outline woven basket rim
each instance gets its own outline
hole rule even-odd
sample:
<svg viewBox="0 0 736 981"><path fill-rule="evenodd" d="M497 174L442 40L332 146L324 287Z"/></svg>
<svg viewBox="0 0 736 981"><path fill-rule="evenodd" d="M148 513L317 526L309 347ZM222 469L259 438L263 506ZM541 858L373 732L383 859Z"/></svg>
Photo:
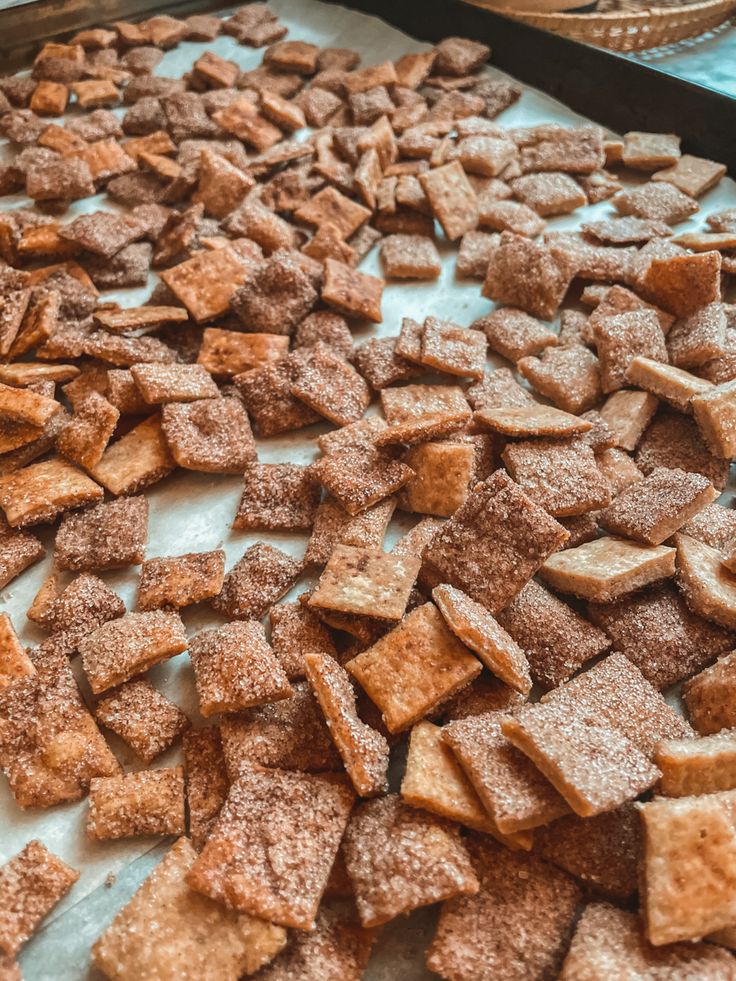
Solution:
<svg viewBox="0 0 736 981"><path fill-rule="evenodd" d="M578 13L573 13L566 11L539 11L505 7L493 7L494 12L514 18L521 19L532 18L536 21L564 21L590 25L598 23L602 26L608 23L620 24L624 23L635 24L653 19L662 20L675 19L686 14L711 13L721 10L736 9L736 0L699 0L695 3L659 7L655 6L641 11L621 11ZM482 0L471 0L472 3L483 6Z"/></svg>

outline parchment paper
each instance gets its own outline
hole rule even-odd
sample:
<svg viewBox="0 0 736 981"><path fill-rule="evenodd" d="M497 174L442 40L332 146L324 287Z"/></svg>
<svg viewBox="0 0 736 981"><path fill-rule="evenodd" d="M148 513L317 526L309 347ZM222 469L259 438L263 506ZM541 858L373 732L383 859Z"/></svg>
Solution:
<svg viewBox="0 0 736 981"><path fill-rule="evenodd" d="M76 981L89 975L89 946L169 847L155 839L90 844L84 833L86 801L42 811L21 811L14 803L4 776L0 776L0 865L19 851L30 838L40 838L51 850L82 872L78 883L25 948L20 959L26 981ZM230 530L241 490L241 478L178 471L146 492L150 503L148 558L224 547L228 570L256 540L267 541L297 556L304 553L306 535L246 534ZM272 0L271 6L289 27L289 37L323 45L358 49L366 65L429 48L376 18L313 0ZM454 279L456 249L438 240L444 266L439 281L427 284L387 284L383 299L383 324L356 329L355 338L397 335L403 315L420 319L430 314L466 325L493 307L481 297L479 282ZM423 967L423 952L431 936L434 911L420 911L408 919L395 922L384 931L366 976L371 981L413 981L430 977ZM225 34L211 43L185 43L165 54L155 74L180 77L205 50L213 50L248 70L260 64L264 52L239 45ZM25 612L53 565L50 555L10 584L0 602L0 609L10 614L25 643L36 644L45 636L26 621ZM499 117L504 126L531 125L548 121L575 126L587 120L542 93L527 89L519 102ZM199 723L192 673L186 653L150 671L152 682ZM290 436L257 441L260 461L310 462L316 456L316 437L331 427L314 426ZM134 606L138 569L101 574L132 610ZM733 181L727 180L701 199L701 214L736 204ZM607 202L548 222L550 230L577 227L582 220L612 212ZM206 608L182 611L189 635L221 621ZM128 307L144 301L156 280L152 273L148 287L104 294ZM104 207L115 209L103 195L75 205L63 219ZM387 540L389 545L415 521L399 515L393 522ZM137 768L131 752L112 736L112 747L127 768ZM360 266L366 272L381 275L376 248ZM171 766L180 760L176 747L155 762L156 767ZM29 206L29 200L18 197L3 199L3 207ZM77 666L77 677L90 704L89 691ZM292 596L308 588L309 580L301 579ZM698 228L701 222L697 216L681 228ZM40 532L51 547L53 534ZM103 884L111 872L118 881Z"/></svg>

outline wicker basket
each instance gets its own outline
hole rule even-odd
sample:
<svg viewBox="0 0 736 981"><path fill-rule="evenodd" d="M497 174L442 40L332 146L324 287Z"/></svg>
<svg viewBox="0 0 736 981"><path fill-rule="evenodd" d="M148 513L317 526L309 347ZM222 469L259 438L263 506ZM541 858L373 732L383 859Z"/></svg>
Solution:
<svg viewBox="0 0 736 981"><path fill-rule="evenodd" d="M499 3L486 0L468 0L478 6L485 7L528 24L584 42L619 51L643 50L669 44L702 34L720 25L736 11L736 0L710 0L684 5L654 8L638 12L618 12L581 14L527 11L506 7Z"/></svg>

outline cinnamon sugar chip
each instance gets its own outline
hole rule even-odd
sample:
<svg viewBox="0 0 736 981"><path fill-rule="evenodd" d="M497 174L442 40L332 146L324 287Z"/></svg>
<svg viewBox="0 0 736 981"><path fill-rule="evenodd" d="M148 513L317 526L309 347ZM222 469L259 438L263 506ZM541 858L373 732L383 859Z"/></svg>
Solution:
<svg viewBox="0 0 736 981"><path fill-rule="evenodd" d="M581 895L580 889L567 874L535 857L511 852L486 838L472 836L466 842L480 885L477 895L456 897L443 906L434 938L428 952L427 963L429 969L455 981L478 981L482 978L492 978L496 981L514 981L521 977L550 978L557 976L573 927Z"/></svg>
<svg viewBox="0 0 736 981"><path fill-rule="evenodd" d="M163 407L161 427L168 449L178 465L186 469L215 473L242 473L256 458L255 443L246 412L238 398L222 398L204 399L191 403L172 403Z"/></svg>
<svg viewBox="0 0 736 981"><path fill-rule="evenodd" d="M62 520L55 539L54 554L56 564L61 569L77 571L118 568L139 564L144 558L147 537L148 505L146 498L142 496L101 503L77 514L68 514Z"/></svg>
<svg viewBox="0 0 736 981"><path fill-rule="evenodd" d="M55 635L54 639L71 653L75 651L83 638L98 627L123 615L125 611L125 604L107 585L94 575L83 573L62 590L43 598L40 615L33 617ZM38 595L33 606L38 604Z"/></svg>
<svg viewBox="0 0 736 981"><path fill-rule="evenodd" d="M76 467L59 457L55 457L46 461L28 466L0 478L0 506L4 511L7 522L13 528L53 521L62 512L101 500L104 495L102 488Z"/></svg>
<svg viewBox="0 0 736 981"><path fill-rule="evenodd" d="M676 535L677 555L677 582L690 609L695 613L730 629L736 629L736 577L722 563L722 555L717 550L682 533Z"/></svg>
<svg viewBox="0 0 736 981"><path fill-rule="evenodd" d="M328 305L347 315L368 320L377 324L382 321L381 302L384 284L382 279L357 271L346 265L328 257L325 261L325 276L322 288L322 299Z"/></svg>
<svg viewBox="0 0 736 981"><path fill-rule="evenodd" d="M534 850L541 858L558 866L592 889L621 901L627 901L637 890L638 867L642 852L642 839L639 816L633 803L628 803L619 808L590 818L582 819L576 815L565 816L535 832Z"/></svg>
<svg viewBox="0 0 736 981"><path fill-rule="evenodd" d="M655 751L655 762L662 773L659 786L660 793L668 797L683 797L732 790L736 787L736 735L733 731L728 730L699 738L663 740Z"/></svg>
<svg viewBox="0 0 736 981"><path fill-rule="evenodd" d="M142 565L138 592L138 609L145 611L161 608L178 609L199 602L217 595L221 590L224 576L225 554L221 549L209 552L191 553L169 558L154 558L146 560Z"/></svg>
<svg viewBox="0 0 736 981"><path fill-rule="evenodd" d="M419 181L428 199L434 215L440 223L447 238L452 241L475 229L478 221L478 200L460 162L455 161L418 175Z"/></svg>
<svg viewBox="0 0 736 981"><path fill-rule="evenodd" d="M506 837L498 830L457 761L451 749L443 741L441 728L429 722L419 722L412 728L405 771L401 785L401 797L406 803L462 825L494 836L512 848L530 848L531 835L522 832Z"/></svg>
<svg viewBox="0 0 736 981"><path fill-rule="evenodd" d="M696 199L716 185L726 173L725 166L710 160L689 155L684 153L676 162L652 175L652 181L669 183L682 192Z"/></svg>
<svg viewBox="0 0 736 981"><path fill-rule="evenodd" d="M294 211L294 217L318 228L323 225L329 223L335 225L343 239L347 239L363 224L371 217L371 211L342 194L333 187L328 186L316 194L305 204Z"/></svg>
<svg viewBox="0 0 736 981"><path fill-rule="evenodd" d="M641 281L641 287L648 299L679 317L687 317L695 313L708 304L719 301L721 296L720 280L721 266L721 255L717 250L694 254L676 255L666 258L653 257Z"/></svg>
<svg viewBox="0 0 736 981"><path fill-rule="evenodd" d="M346 769L357 793L362 797L374 796L387 790L388 744L382 735L360 720L355 705L355 694L349 676L335 660L327 654L307 653L305 657L306 674L324 715L332 737L345 764Z"/></svg>
<svg viewBox="0 0 736 981"><path fill-rule="evenodd" d="M161 271L161 278L185 307L197 323L207 322L227 312L232 296L240 285L246 280L252 267L230 247L220 249L204 250L175 266Z"/></svg>
<svg viewBox="0 0 736 981"><path fill-rule="evenodd" d="M672 133L653 133L632 131L624 135L624 145L622 155L623 166L638 170L651 172L660 168L674 165L680 157L680 137Z"/></svg>
<svg viewBox="0 0 736 981"><path fill-rule="evenodd" d="M235 382L243 397L243 400L261 435L267 437L307 426L320 420L320 416L304 403L294 397L290 391L292 378L294 374L294 358L290 356L282 361L272 363L236 376Z"/></svg>
<svg viewBox="0 0 736 981"><path fill-rule="evenodd" d="M125 981L137 977L169 976L190 972L205 981L235 981L244 974L250 975L272 959L285 944L287 935L282 928L244 914L237 914L189 888L184 880L198 856L187 838L180 838L92 947L94 964L106 975Z"/></svg>
<svg viewBox="0 0 736 981"><path fill-rule="evenodd" d="M228 795L229 783L222 747L222 742L218 726L203 729L188 729L183 738L184 769L191 841L195 849L201 851Z"/></svg>
<svg viewBox="0 0 736 981"><path fill-rule="evenodd" d="M309 529L313 524L319 502L320 488L309 469L295 464L263 464L251 463L245 469L244 488L233 527L240 530L290 530Z"/></svg>
<svg viewBox="0 0 736 981"><path fill-rule="evenodd" d="M312 772L334 772L342 770L342 761L314 695L306 682L296 682L293 686L293 694L288 698L237 714L223 717L220 724L224 755L230 780L235 780L243 773L259 767Z"/></svg>
<svg viewBox="0 0 736 981"><path fill-rule="evenodd" d="M17 388L0 383L0 414L4 417L11 420L28 423L35 426L43 426L59 411L60 405L56 400L29 389Z"/></svg>
<svg viewBox="0 0 736 981"><path fill-rule="evenodd" d="M512 373L508 368L497 367L491 373L484 375L483 379L466 389L465 394L468 401L474 410L489 408L503 409L507 408L534 405L535 401L529 392L517 383Z"/></svg>
<svg viewBox="0 0 736 981"><path fill-rule="evenodd" d="M518 235L533 238L545 231L546 223L537 212L523 203L517 201L503 200L494 200L487 203L482 203L480 208L479 223L482 227L492 229L499 232L504 231L512 232Z"/></svg>
<svg viewBox="0 0 736 981"><path fill-rule="evenodd" d="M345 784L326 777L275 770L244 773L232 787L208 842L186 877L187 883L194 889L235 909L277 923L303 930L312 930L317 911L354 799L354 794ZM274 832L278 838L278 848L283 860L274 867Z"/></svg>
<svg viewBox="0 0 736 981"><path fill-rule="evenodd" d="M636 463L643 473L648 474L658 467L663 466L672 469L680 468L689 472L699 473L708 478L719 491L725 487L728 477L728 462L709 450L697 425L690 419L678 413L659 413L654 419L642 436L636 451Z"/></svg>
<svg viewBox="0 0 736 981"><path fill-rule="evenodd" d="M439 413L419 416L390 426L378 433L374 441L377 448L391 447L400 444L411 445L439 439L451 435L464 427L470 420L469 409L468 411Z"/></svg>
<svg viewBox="0 0 736 981"><path fill-rule="evenodd" d="M608 482L613 496L634 483L642 479L642 472L628 454L617 447L611 447L597 452L596 457L597 465Z"/></svg>
<svg viewBox="0 0 736 981"><path fill-rule="evenodd" d="M494 614L505 607L539 568L548 556L567 540L567 532L525 494L523 490L500 470L475 487L464 504L432 539L423 554L422 578L436 584L444 582L461 589Z"/></svg>
<svg viewBox="0 0 736 981"><path fill-rule="evenodd" d="M92 392L76 405L73 417L63 426L56 439L56 447L61 454L81 466L91 470L99 463L114 432L120 415L119 411L98 393Z"/></svg>
<svg viewBox="0 0 736 981"><path fill-rule="evenodd" d="M474 419L486 427L507 436L518 437L540 437L545 436L562 438L583 434L593 428L590 421L574 415L542 404L533 403L508 408L484 407L475 412Z"/></svg>
<svg viewBox="0 0 736 981"><path fill-rule="evenodd" d="M305 656L309 653L337 658L337 652L329 631L312 611L300 602L274 605L269 612L271 632L271 643L274 653L289 679L305 676Z"/></svg>
<svg viewBox="0 0 736 981"><path fill-rule="evenodd" d="M728 952L709 943L693 943L669 944L665 947L656 947L649 943L643 933L639 918L634 914L597 901L588 905L579 921L560 976L560 981L572 981L584 977L590 981L603 981L611 976L611 970L628 971L630 976L642 978L668 977L675 981L682 981L696 977L705 981L718 981L731 976L734 971L733 957Z"/></svg>
<svg viewBox="0 0 736 981"><path fill-rule="evenodd" d="M130 681L99 701L95 708L95 715L98 721L117 735L129 746L144 763L149 764L172 745L179 736L189 728L189 721L185 713L154 688L147 680Z"/></svg>
<svg viewBox="0 0 736 981"><path fill-rule="evenodd" d="M549 346L558 344L557 336L546 325L522 311L511 307L502 307L475 321L472 325L474 329L483 331L492 350L513 362L531 355L538 355Z"/></svg>
<svg viewBox="0 0 736 981"><path fill-rule="evenodd" d="M706 362L723 354L726 343L727 318L725 309L721 303L711 303L696 310L688 317L676 323L668 336L668 349L672 363L680 368L697 368Z"/></svg>
<svg viewBox="0 0 736 981"><path fill-rule="evenodd" d="M551 320L555 315L577 270L577 261L569 256L567 252L557 245L540 244L510 232L502 232L499 245L492 253L482 291L484 296L499 303L519 308L544 320Z"/></svg>
<svg viewBox="0 0 736 981"><path fill-rule="evenodd" d="M408 279L431 280L439 278L441 270L441 260L434 242L427 236L417 235L395 234L384 238L380 247L382 265L386 277L390 279Z"/></svg>
<svg viewBox="0 0 736 981"><path fill-rule="evenodd" d="M502 457L512 477L534 501L555 517L563 517L581 514L606 506L612 499L607 481L598 468L593 450L579 437L568 440L544 440L520 441L507 445Z"/></svg>
<svg viewBox="0 0 736 981"><path fill-rule="evenodd" d="M450 321L445 321L429 316L424 322L421 338L421 363L442 372L478 379L482 377L485 369L486 340L482 333L464 328Z"/></svg>
<svg viewBox="0 0 736 981"><path fill-rule="evenodd" d="M388 620L400 620L404 614L408 600L420 563L418 558L397 556L367 549L337 544L331 555L314 592L309 601L309 606L346 613L373 616Z"/></svg>
<svg viewBox="0 0 736 981"><path fill-rule="evenodd" d="M500 235L478 231L468 231L462 237L457 257L456 268L457 276L484 280L493 253L500 240Z"/></svg>
<svg viewBox="0 0 736 981"><path fill-rule="evenodd" d="M181 835L185 830L183 770L180 766L169 769L149 770L93 779L90 786L89 809L86 828L88 836L94 840L106 840L147 835Z"/></svg>
<svg viewBox="0 0 736 981"><path fill-rule="evenodd" d="M655 396L650 393L627 390L618 390L610 395L599 411L616 441L616 445L627 451L633 451L652 418L658 404Z"/></svg>
<svg viewBox="0 0 736 981"><path fill-rule="evenodd" d="M657 946L683 940L694 940L733 924L736 913L731 887L736 850L731 818L736 790L699 796L674 799L659 798L640 806L645 840L643 909L648 939Z"/></svg>
<svg viewBox="0 0 736 981"><path fill-rule="evenodd" d="M725 382L706 392L693 397L691 403L697 424L709 449L720 457L731 460L736 455L736 434L734 430L734 419L736 415L736 382Z"/></svg>
<svg viewBox="0 0 736 981"><path fill-rule="evenodd" d="M666 238L672 234L672 230L665 222L630 216L626 217L614 217L600 221L581 224L580 229L584 236L605 244L622 245L637 244L648 241L654 238Z"/></svg>
<svg viewBox="0 0 736 981"><path fill-rule="evenodd" d="M17 953L31 937L45 917L70 890L79 877L79 872L67 865L50 851L38 840L31 840L23 849L0 868L0 950L11 956Z"/></svg>
<svg viewBox="0 0 736 981"><path fill-rule="evenodd" d="M726 729L736 728L736 658L733 651L702 671L683 686L683 699L693 726L700 735L710 735Z"/></svg>
<svg viewBox="0 0 736 981"><path fill-rule="evenodd" d="M531 686L528 663L524 652L486 609L459 590L447 585L440 585L433 590L432 596L449 628L463 643L473 651L494 674L511 687L525 695L529 693Z"/></svg>
<svg viewBox="0 0 736 981"><path fill-rule="evenodd" d="M288 354L289 342L288 336L257 333L245 333L217 328L205 328L202 338L202 343L197 358L198 362L215 378L228 378L246 371L281 359Z"/></svg>
<svg viewBox="0 0 736 981"><path fill-rule="evenodd" d="M144 672L150 667L184 651L187 645L186 635L179 616L175 613L155 611L140 613L128 613L122 617L104 624L84 637L79 646L83 667L94 693L98 694Z"/></svg>
<svg viewBox="0 0 736 981"><path fill-rule="evenodd" d="M357 515L395 493L413 477L414 473L409 467L395 460L389 451L375 448L347 447L330 453L312 464L312 470L322 484L350 515Z"/></svg>
<svg viewBox="0 0 736 981"><path fill-rule="evenodd" d="M397 382L407 380L421 373L421 369L396 353L396 338L371 338L356 347L350 356L351 362L374 390L378 391L384 389Z"/></svg>
<svg viewBox="0 0 736 981"><path fill-rule="evenodd" d="M345 319L339 315L325 310L320 310L310 314L297 325L294 337L294 348L314 349L324 344L334 353L349 359L353 346L353 340L351 332Z"/></svg>
<svg viewBox="0 0 736 981"><path fill-rule="evenodd" d="M671 226L685 220L698 211L698 203L689 196L668 183L650 183L622 191L613 199L613 203L619 214L626 216L632 215L639 218L665 222Z"/></svg>
<svg viewBox="0 0 736 981"><path fill-rule="evenodd" d="M108 446L100 460L90 472L107 490L116 495L127 495L149 486L169 474L177 465L170 454L164 438L159 417L151 416L118 440Z"/></svg>
<svg viewBox="0 0 736 981"><path fill-rule="evenodd" d="M318 294L311 277L299 254L287 249L280 249L252 269L244 283L237 289L231 300L232 308L249 330L289 334L293 329L314 307Z"/></svg>
<svg viewBox="0 0 736 981"><path fill-rule="evenodd" d="M348 662L347 668L382 712L384 721L390 733L402 731L423 717L444 698L453 694L480 673L481 666L447 628L439 612L430 602L414 610L396 627L370 648Z"/></svg>
<svg viewBox="0 0 736 981"><path fill-rule="evenodd" d="M35 674L35 667L24 647L20 642L15 631L10 617L4 613L0 613L0 689L4 688L11 684L17 679Z"/></svg>
<svg viewBox="0 0 736 981"><path fill-rule="evenodd" d="M648 545L659 545L672 535L691 517L714 499L717 495L712 485L705 477L678 469L655 468L646 478L621 492L616 498L599 516L599 524L610 533L630 538Z"/></svg>
<svg viewBox="0 0 736 981"><path fill-rule="evenodd" d="M416 513L450 517L466 500L470 485L475 475L475 450L471 444L447 442L424 443L410 449L404 457L404 461L416 474L400 493L399 502L401 508Z"/></svg>
<svg viewBox="0 0 736 981"><path fill-rule="evenodd" d="M343 426L360 420L370 404L371 393L368 385L358 372L339 355L321 345L303 356L295 359L290 390L291 394L336 425Z"/></svg>
<svg viewBox="0 0 736 981"><path fill-rule="evenodd" d="M256 621L226 623L221 627L200 633L190 642L189 651L193 666L201 714L206 717L226 712L233 712L290 697L292 691L285 673L266 640L263 627Z"/></svg>
<svg viewBox="0 0 736 981"><path fill-rule="evenodd" d="M689 609L678 592L667 583L608 604L590 604L589 614L594 623L605 631L615 649L626 655L641 671L645 678L658 688L662 689L689 677L695 672L701 670L716 657L731 649L735 639L731 632L705 620Z"/></svg>
<svg viewBox="0 0 736 981"><path fill-rule="evenodd" d="M312 531L305 556L305 562L324 566L337 545L353 546L375 552L381 552L386 531L396 506L396 499L388 498L354 516L351 515L339 504L327 496L318 506Z"/></svg>
<svg viewBox="0 0 736 981"><path fill-rule="evenodd" d="M217 397L219 393L216 385L204 368L198 364L134 364L131 369L131 373L138 388L147 404L154 405L171 402L184 403L210 398Z"/></svg>
<svg viewBox="0 0 736 981"><path fill-rule="evenodd" d="M558 408L571 413L585 412L601 400L601 373L598 359L586 347L572 345L547 348L540 357L522 357L517 364L517 370L541 394L552 401Z"/></svg>
<svg viewBox="0 0 736 981"><path fill-rule="evenodd" d="M225 577L222 591L210 603L217 612L234 619L261 619L272 604L278 601L295 583L302 570L302 562L276 548L262 543L258 543L250 547Z"/></svg>
<svg viewBox="0 0 736 981"><path fill-rule="evenodd" d="M706 506L685 524L679 531L699 541L718 549L730 551L736 541L736 512L718 503L714 503Z"/></svg>
<svg viewBox="0 0 736 981"><path fill-rule="evenodd" d="M85 706L65 654L52 649L44 651L36 663L36 674L18 680L0 692L0 767L4 770L16 803L21 807L45 808L63 802L81 799L93 777L113 775L119 771L119 764L107 746L94 721Z"/></svg>
<svg viewBox="0 0 736 981"><path fill-rule="evenodd" d="M6 522L0 519L0 590L4 587L45 554L45 546L32 534L11 528Z"/></svg>
<svg viewBox="0 0 736 981"><path fill-rule="evenodd" d="M462 390L457 386L421 385L409 385L398 388L390 388L382 391L380 395L381 403L388 424L400 423L427 416L444 414L451 415L467 413L468 405Z"/></svg>
<svg viewBox="0 0 736 981"><path fill-rule="evenodd" d="M346 867L355 890L356 903L361 923L366 927L377 926L414 909L456 896L476 893L478 883L457 829L447 821L407 806L397 795L389 795L378 800L363 803L356 811L347 829L344 847Z"/></svg>
<svg viewBox="0 0 736 981"><path fill-rule="evenodd" d="M548 558L540 571L542 578L556 589L596 602L611 602L628 593L674 574L675 550L664 546L647 546L634 543L620 538L604 537L558 553Z"/></svg>
<svg viewBox="0 0 736 981"><path fill-rule="evenodd" d="M601 385L604 392L609 393L624 387L627 377L626 373L633 360L638 357L645 357L667 364L668 355L663 332L655 313L650 310L638 310L599 319L596 323L594 333L601 370Z"/></svg>
<svg viewBox="0 0 736 981"><path fill-rule="evenodd" d="M569 174L558 172L547 172L526 174L511 181L511 188L515 196L536 214L544 217L567 214L588 203L586 196L578 183Z"/></svg>

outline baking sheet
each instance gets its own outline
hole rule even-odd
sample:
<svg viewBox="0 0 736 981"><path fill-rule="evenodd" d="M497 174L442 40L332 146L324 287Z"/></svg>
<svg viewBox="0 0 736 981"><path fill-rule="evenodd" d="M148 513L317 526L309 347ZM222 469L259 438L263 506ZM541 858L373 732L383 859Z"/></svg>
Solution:
<svg viewBox="0 0 736 981"><path fill-rule="evenodd" d="M28 840L36 837L82 873L79 881L19 958L26 981L75 981L88 976L89 946L163 854L166 846L155 839L90 844L84 833L86 801L43 811L21 811L14 803L4 776L0 778L0 865L19 851ZM294 555L303 555L307 535L246 534L229 530L240 497L241 479L179 471L146 492L150 503L148 558L224 547L228 570L254 541L267 541ZM367 65L430 48L375 18L316 0L273 0L271 5L289 28L289 37L325 46L354 47ZM421 319L430 314L466 325L493 308L480 294L480 283L454 279L456 248L438 240L444 266L438 282L418 284L387 284L383 299L383 324L355 329L356 341L372 336L396 336L403 316ZM430 977L423 967L423 951L431 935L434 911L423 911L387 927L367 972L368 981L413 981ZM212 50L248 70L260 64L264 52L239 45L228 35L209 43L184 43L165 54L155 74L180 77L205 50ZM25 613L40 585L51 571L50 556L10 584L0 602L0 609L10 614L25 643L36 644L45 636L25 619ZM542 93L529 90L499 119L506 126L532 125L544 122L578 125L587 120ZM151 681L200 724L190 664L186 653L150 671ZM332 427L318 425L284 437L257 441L261 462L292 461L306 464L316 457L316 437ZM133 609L138 569L101 574L103 578ZM701 199L701 214L736 204L734 182L727 180ZM611 205L606 202L548 222L550 231L576 227L582 220L611 213ZM207 609L183 610L183 619L190 635L222 621ZM125 306L134 306L148 296L156 277L152 273L148 287L103 294ZM111 205L102 195L74 205L63 219ZM388 532L389 545L415 521L399 514ZM126 768L137 768L130 752L112 736L109 741ZM361 264L362 271L381 275L376 248ZM180 751L176 747L155 762L156 768L179 763ZM5 199L5 206L28 206L31 202L19 196ZM303 578L291 595L299 595L310 583ZM697 216L677 228L698 228ZM77 665L77 676L89 702L89 693ZM41 532L50 547L53 533ZM112 872L117 881L106 881Z"/></svg>

